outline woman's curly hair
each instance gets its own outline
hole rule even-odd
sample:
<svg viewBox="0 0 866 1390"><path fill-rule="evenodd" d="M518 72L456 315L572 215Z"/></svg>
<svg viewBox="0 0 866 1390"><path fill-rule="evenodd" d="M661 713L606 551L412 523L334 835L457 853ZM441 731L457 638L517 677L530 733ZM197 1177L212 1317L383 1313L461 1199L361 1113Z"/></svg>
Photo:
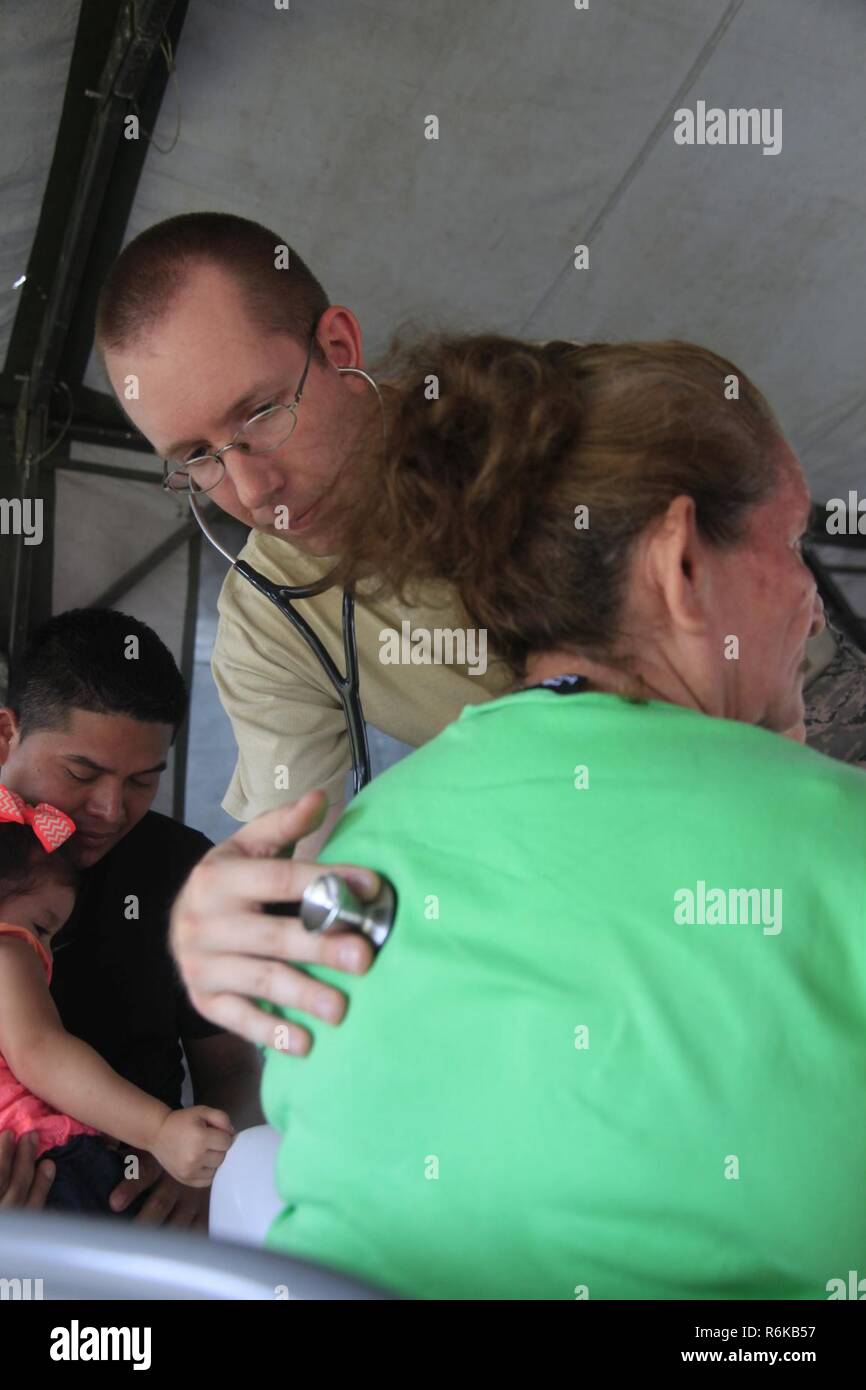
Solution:
<svg viewBox="0 0 866 1390"><path fill-rule="evenodd" d="M682 493L694 498L698 528L711 543L728 546L741 538L747 509L765 499L775 484L779 426L763 396L731 362L686 342L532 344L489 333L475 336L436 336L399 351L385 367L386 443L377 435L343 474L337 579L376 591L384 588L411 602L410 592L427 581L451 581L471 624L486 629L492 646L518 676L531 653L566 648L608 658L617 648L630 553L638 535Z"/></svg>

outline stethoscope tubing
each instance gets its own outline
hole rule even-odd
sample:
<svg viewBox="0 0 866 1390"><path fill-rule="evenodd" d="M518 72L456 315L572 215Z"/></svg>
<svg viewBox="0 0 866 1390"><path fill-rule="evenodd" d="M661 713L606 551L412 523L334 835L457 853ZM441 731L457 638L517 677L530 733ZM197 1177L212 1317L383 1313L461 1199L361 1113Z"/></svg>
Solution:
<svg viewBox="0 0 866 1390"><path fill-rule="evenodd" d="M236 572L272 603L291 624L319 662L341 704L349 740L353 772L353 789L356 794L372 780L369 747L359 688L360 680L353 595L348 589L343 592L341 624L346 674L342 675L321 640L303 617L292 606L292 601L313 597L333 587L329 575L307 586L281 586L269 580L253 567L225 549L212 532L198 506L196 494L191 491L189 495L190 508L204 536ZM385 413L380 389L371 376L361 368L336 368L340 373L361 376L375 390L382 414L383 444L385 436Z"/></svg>
<svg viewBox="0 0 866 1390"><path fill-rule="evenodd" d="M360 677L358 659L353 595L348 589L343 592L341 621L346 674L342 675L323 643L304 617L292 605L292 601L312 597L332 587L328 577L306 586L281 586L268 579L247 562L227 551L212 533L199 508L196 495L189 492L190 508L204 536L228 562L230 567L273 604L295 629L319 663L341 704L349 739L353 773L353 789L357 794L372 778L366 726L359 691Z"/></svg>

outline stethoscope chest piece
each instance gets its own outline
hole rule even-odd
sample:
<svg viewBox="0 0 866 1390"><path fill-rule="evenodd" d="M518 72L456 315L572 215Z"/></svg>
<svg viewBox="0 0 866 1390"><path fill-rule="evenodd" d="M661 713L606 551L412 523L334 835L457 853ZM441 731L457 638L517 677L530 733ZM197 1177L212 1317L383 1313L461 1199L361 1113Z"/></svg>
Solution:
<svg viewBox="0 0 866 1390"><path fill-rule="evenodd" d="M387 940L393 926L396 907L396 895L392 884L380 874L381 886L378 896L372 902L365 902L358 898L343 878L334 873L325 873L310 883L304 892L301 901L300 914L303 925L308 931L320 934L328 932L352 931L365 935L378 950Z"/></svg>

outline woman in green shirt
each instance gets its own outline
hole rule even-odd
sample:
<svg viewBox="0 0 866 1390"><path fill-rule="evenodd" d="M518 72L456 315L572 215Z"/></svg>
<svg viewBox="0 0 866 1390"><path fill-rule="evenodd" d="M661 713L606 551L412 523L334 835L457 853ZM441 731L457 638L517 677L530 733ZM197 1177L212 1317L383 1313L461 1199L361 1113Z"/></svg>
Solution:
<svg viewBox="0 0 866 1390"><path fill-rule="evenodd" d="M277 1169L283 1209L268 1243L415 1296L485 1298L822 1298L866 1258L866 783L861 772L802 746L804 647L824 619L800 546L810 512L804 476L765 400L732 363L686 343L533 346L494 336L427 342L403 360L388 402L388 442L353 471L343 577L406 592L443 577L455 582L468 621L512 667L515 691L474 708L371 785L347 809L321 859L366 864L390 877L399 895L395 927L370 974L351 983L349 1013L340 1031L318 1028L309 1059L269 1054L262 1096L268 1119L285 1134Z"/></svg>

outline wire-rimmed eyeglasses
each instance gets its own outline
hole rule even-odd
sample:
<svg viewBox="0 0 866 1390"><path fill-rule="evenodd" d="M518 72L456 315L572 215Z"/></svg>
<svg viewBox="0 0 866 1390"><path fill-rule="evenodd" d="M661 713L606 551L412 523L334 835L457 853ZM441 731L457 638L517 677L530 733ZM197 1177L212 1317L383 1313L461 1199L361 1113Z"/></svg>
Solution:
<svg viewBox="0 0 866 1390"><path fill-rule="evenodd" d="M224 455L231 449L241 449L245 453L254 455L271 452L286 442L291 436L297 424L297 415L310 365L315 338L315 324L309 342L306 360L298 387L290 403L277 402L260 409L238 430L229 443L213 452L205 453L185 460L163 459L163 489L175 492L209 492L218 486L225 474Z"/></svg>

